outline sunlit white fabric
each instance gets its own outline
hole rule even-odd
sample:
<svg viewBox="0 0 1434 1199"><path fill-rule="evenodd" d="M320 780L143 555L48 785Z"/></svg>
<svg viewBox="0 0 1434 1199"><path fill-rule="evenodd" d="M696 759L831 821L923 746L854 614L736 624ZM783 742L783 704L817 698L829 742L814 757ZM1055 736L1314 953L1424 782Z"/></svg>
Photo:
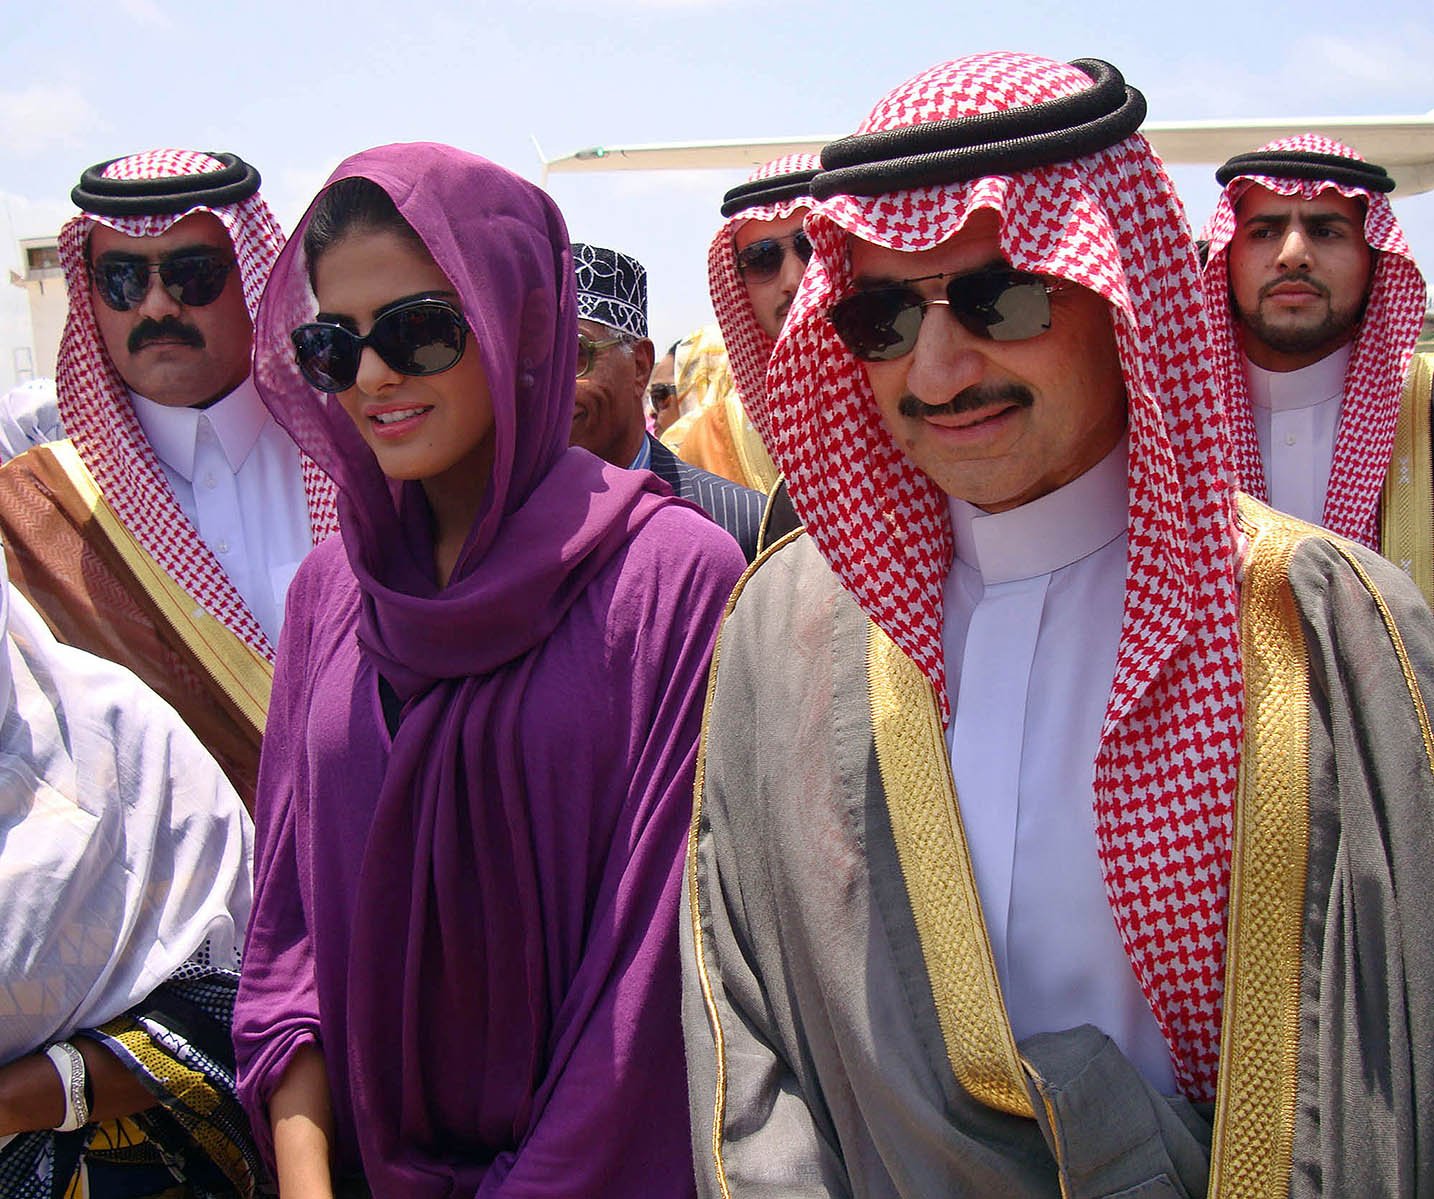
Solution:
<svg viewBox="0 0 1434 1199"><path fill-rule="evenodd" d="M1345 383L1345 376L1352 349L1348 344L1318 362L1296 371L1273 372L1246 361L1246 376L1253 419L1271 506L1317 525L1323 518Z"/></svg>
<svg viewBox="0 0 1434 1199"><path fill-rule="evenodd" d="M0 398L0 462L7 461L35 446L63 438L54 380L38 377L18 385Z"/></svg>
<svg viewBox="0 0 1434 1199"><path fill-rule="evenodd" d="M29 603L9 585L0 553L0 903L0 1064L125 1012L195 957L220 968L237 969L251 902L252 825L224 774L174 712L124 668L56 641Z"/></svg>
<svg viewBox="0 0 1434 1199"><path fill-rule="evenodd" d="M987 928L1015 1037L1091 1023L1103 1029L1162 1093L1176 1092L1169 1049L1136 978L1116 928L1101 872L1095 824L1094 763L1113 678L1124 603L1127 555L1127 442L1122 443L1086 474L1042 498L1007 512L991 515L957 499L950 502L956 554L945 588L943 640L954 720L948 730L956 787Z"/></svg>

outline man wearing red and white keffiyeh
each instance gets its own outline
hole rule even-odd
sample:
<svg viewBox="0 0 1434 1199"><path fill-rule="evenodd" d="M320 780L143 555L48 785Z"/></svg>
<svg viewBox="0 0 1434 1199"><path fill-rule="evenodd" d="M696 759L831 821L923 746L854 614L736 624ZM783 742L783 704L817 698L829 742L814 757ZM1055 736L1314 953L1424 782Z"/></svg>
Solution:
<svg viewBox="0 0 1434 1199"><path fill-rule="evenodd" d="M776 469L746 413L765 386L765 371L812 251L802 225L811 204L808 184L821 165L816 154L790 154L761 165L745 182L727 193L721 210L725 218L708 246L708 286L738 393L726 417L739 457L756 463L748 468L752 486L769 493L776 482ZM796 519L783 487L771 494L764 530L764 546L795 526Z"/></svg>
<svg viewBox="0 0 1434 1199"><path fill-rule="evenodd" d="M1434 835L1434 753L1420 687L1434 686L1434 621L1405 577L1377 557L1236 494L1191 239L1172 185L1138 129L1145 103L1109 64L997 53L945 62L890 92L853 136L825 148L805 227L815 251L751 408L807 529L776 546L735 592L720 640L704 736L689 862L685 1016L700 1190L707 1195L1046 1195L1421 1192L1434 1186L1434 888L1417 847Z"/></svg>
<svg viewBox="0 0 1434 1199"><path fill-rule="evenodd" d="M1225 186L1204 234L1209 246L1204 281L1217 369L1226 394L1239 487L1280 509L1376 549L1388 538L1389 507L1381 527L1381 499L1394 457L1401 399L1425 309L1425 287L1386 194L1394 181L1348 146L1321 135L1305 134L1275 141L1230 161L1216 175ZM1434 517L1427 485L1417 516L1417 538L1428 555ZM1422 438L1416 438L1428 478L1428 379L1409 393L1423 407ZM1395 479L1409 471L1407 456Z"/></svg>
<svg viewBox="0 0 1434 1199"><path fill-rule="evenodd" d="M62 425L100 491L138 542L201 606L253 649L272 659L289 578L311 546L337 529L332 486L313 464L305 461L263 407L249 379L253 314L284 237L253 180L248 195L232 202L202 194L194 205L161 197L149 212L144 187L159 195L165 184L223 171L225 157L184 150L158 150L123 157L91 170L97 181L76 189L76 201L105 211L83 211L63 227L58 242L70 303L56 371ZM210 245L234 265L217 300L191 306L166 287L160 272L167 255ZM121 311L104 301L93 270L101 262L149 261L152 269L141 298Z"/></svg>
<svg viewBox="0 0 1434 1199"><path fill-rule="evenodd" d="M62 641L126 666L175 708L225 770L247 803L253 795L277 640L289 581L311 547L337 529L334 486L267 413L251 381L252 317L284 237L258 191L259 173L232 154L159 149L103 163L86 171L71 196L82 211L62 228L58 244L70 302L57 369L59 415L65 439L27 448L0 467L0 531L13 580Z"/></svg>

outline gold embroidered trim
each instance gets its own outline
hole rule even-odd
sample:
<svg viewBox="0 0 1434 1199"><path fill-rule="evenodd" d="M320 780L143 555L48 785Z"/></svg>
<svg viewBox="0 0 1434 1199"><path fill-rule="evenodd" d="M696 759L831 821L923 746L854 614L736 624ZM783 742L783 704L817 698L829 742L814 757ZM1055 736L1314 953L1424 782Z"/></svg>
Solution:
<svg viewBox="0 0 1434 1199"><path fill-rule="evenodd" d="M258 736L263 733L272 687L273 665L199 605L187 591L154 560L107 504L71 441L51 442L37 451L49 453L73 486L107 539L113 544L145 592L240 713Z"/></svg>
<svg viewBox="0 0 1434 1199"><path fill-rule="evenodd" d="M945 738L934 690L919 669L874 622L869 629L867 668L875 745L892 830L950 1064L960 1084L981 1104L1010 1114L1035 1118L1005 1006L983 917L946 752Z"/></svg>
<svg viewBox="0 0 1434 1199"><path fill-rule="evenodd" d="M1301 956L1308 847L1309 686L1306 644L1288 577L1289 562L1300 540L1314 533L1313 528L1240 496L1239 515L1250 541L1244 585L1241 637L1245 691L1245 730L1234 831L1219 1075L1208 1195L1213 1199L1281 1199L1288 1195L1297 1103Z"/></svg>
<svg viewBox="0 0 1434 1199"><path fill-rule="evenodd" d="M727 1078L725 1037L707 962L702 924L698 872L698 844L702 815L709 726L716 686L718 665L727 623L746 585L756 571L770 556L802 535L803 529L790 532L760 554L741 576L727 602L712 656L702 720L694 783L693 812L688 842L686 875L697 975L713 1037L716 1073L711 1146L717 1182L723 1199L732 1199L723 1159L723 1137Z"/></svg>
<svg viewBox="0 0 1434 1199"><path fill-rule="evenodd" d="M1380 552L1411 576L1428 603L1434 606L1434 463L1431 459L1431 404L1434 400L1434 355L1415 353L1402 397L1390 469L1380 502Z"/></svg>

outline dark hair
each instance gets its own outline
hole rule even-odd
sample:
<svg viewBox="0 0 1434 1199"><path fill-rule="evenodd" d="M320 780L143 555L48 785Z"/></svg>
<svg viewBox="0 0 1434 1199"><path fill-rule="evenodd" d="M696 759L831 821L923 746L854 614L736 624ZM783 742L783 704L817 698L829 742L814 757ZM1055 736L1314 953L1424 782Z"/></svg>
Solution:
<svg viewBox="0 0 1434 1199"><path fill-rule="evenodd" d="M414 245L429 253L420 236L398 211L392 199L380 185L365 177L354 176L337 181L322 193L305 228L303 239L303 248L311 285L313 287L315 266L321 256L350 233L360 229L377 232L392 232L411 241Z"/></svg>

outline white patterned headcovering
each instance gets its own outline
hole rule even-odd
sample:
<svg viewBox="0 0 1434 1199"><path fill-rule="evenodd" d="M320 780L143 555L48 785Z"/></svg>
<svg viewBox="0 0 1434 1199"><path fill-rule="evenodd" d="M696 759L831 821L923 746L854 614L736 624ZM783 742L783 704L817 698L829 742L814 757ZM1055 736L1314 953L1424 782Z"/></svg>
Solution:
<svg viewBox="0 0 1434 1199"><path fill-rule="evenodd" d="M1425 285L1385 193L1348 182L1257 174L1257 167L1228 181L1203 232L1210 248L1203 275L1216 367L1227 402L1239 487L1260 500L1269 498L1249 397L1245 359L1230 302L1228 249L1237 228L1236 210L1240 197L1255 184L1278 194L1311 200L1327 189L1365 202L1364 238L1377 255L1365 309L1348 366L1322 524L1335 532L1378 550L1379 497L1391 462L1401 394L1425 313ZM1309 133L1269 142L1256 155L1294 152L1298 155L1329 155L1364 163L1356 150L1322 135Z"/></svg>
<svg viewBox="0 0 1434 1199"><path fill-rule="evenodd" d="M630 255L609 248L574 242L572 248L577 287L578 316L601 324L636 338L646 338L648 334L647 301L647 272L643 265Z"/></svg>
<svg viewBox="0 0 1434 1199"><path fill-rule="evenodd" d="M234 203L199 203L177 210L116 216L84 211L63 225L59 238L59 250L70 304L57 363L58 403L64 428L109 503L147 551L215 617L255 649L272 658L273 648L219 562L180 507L133 410L128 389L105 348L94 317L86 256L90 229L98 222L131 237L159 236L190 212L209 211L224 224L234 245L246 305L252 320L269 273L284 243L283 231L256 191ZM185 150L166 149L138 153L86 171L85 180L156 180L222 172L233 158ZM303 459L303 475L314 543L338 531L334 490L329 480L311 461Z"/></svg>
<svg viewBox="0 0 1434 1199"><path fill-rule="evenodd" d="M864 368L840 342L825 313L851 289L849 237L912 253L936 247L957 232L977 208L998 213L1003 251L1016 268L1076 281L1110 305L1129 407L1130 519L1125 611L1114 680L1095 765L1095 820L1107 894L1127 953L1171 1049L1176 1076L1189 1098L1214 1099L1233 807L1243 719L1238 633L1237 552L1234 500L1218 394L1205 358L1206 335L1193 242L1174 189L1144 137L1134 133L1074 160L863 196L826 193L821 174L812 183L819 201L805 222L815 249L752 412L818 549L863 608L925 672L948 719L942 648L942 593L954 550L946 495L903 454L880 420ZM862 134L1018 109L1094 90L1087 70L1025 54L990 52L948 62L919 74L880 101L858 131Z"/></svg>
<svg viewBox="0 0 1434 1199"><path fill-rule="evenodd" d="M736 263L734 241L737 231L749 221L782 221L813 204L808 189L802 185L820 166L819 155L792 154L767 162L748 176L747 185L795 180L793 186L776 188L778 195L754 196L755 204L745 203L719 226L710 243L707 257L709 289L740 400L747 406L749 397L764 389L767 366L775 342L759 324ZM742 189L733 189L729 197Z"/></svg>

